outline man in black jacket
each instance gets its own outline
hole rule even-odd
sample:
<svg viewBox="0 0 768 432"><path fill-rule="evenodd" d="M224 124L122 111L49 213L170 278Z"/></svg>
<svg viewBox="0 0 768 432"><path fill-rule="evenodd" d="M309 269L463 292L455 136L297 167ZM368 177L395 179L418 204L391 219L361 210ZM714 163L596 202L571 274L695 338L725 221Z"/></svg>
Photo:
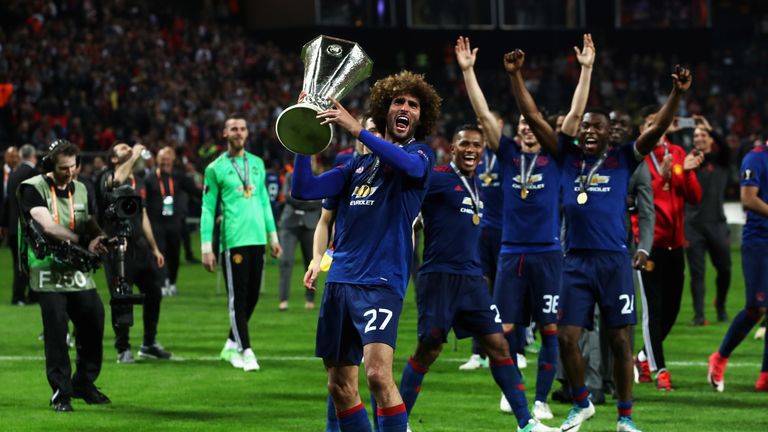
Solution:
<svg viewBox="0 0 768 432"><path fill-rule="evenodd" d="M11 303L15 305L22 305L36 302L36 295L31 290L27 296L28 284L28 276L19 270L18 242L18 232L17 227L19 215L18 201L13 198L20 183L40 173L36 170L37 158L36 149L30 144L26 144L21 147L19 153L22 160L10 174L7 183L8 198L3 202L3 206L0 210L0 231L4 231L7 238L7 244L11 250L13 261L13 286Z"/></svg>

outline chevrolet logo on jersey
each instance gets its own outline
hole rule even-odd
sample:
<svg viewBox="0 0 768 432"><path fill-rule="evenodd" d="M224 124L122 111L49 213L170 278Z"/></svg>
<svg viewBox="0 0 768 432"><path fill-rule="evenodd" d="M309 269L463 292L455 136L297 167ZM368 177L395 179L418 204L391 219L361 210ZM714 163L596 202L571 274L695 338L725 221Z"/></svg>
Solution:
<svg viewBox="0 0 768 432"><path fill-rule="evenodd" d="M544 176L540 173L536 174L532 174L529 179L528 190L538 190L542 189L546 186L543 182ZM515 189L519 189L523 186L521 184L522 182L521 177L518 173L513 179L512 187Z"/></svg>
<svg viewBox="0 0 768 432"><path fill-rule="evenodd" d="M353 198L350 202L350 206L363 205L369 206L374 204L375 200L366 199L377 192L378 186L370 186L366 184L361 184L363 185L356 186L352 194L352 198Z"/></svg>
<svg viewBox="0 0 768 432"><path fill-rule="evenodd" d="M464 197L462 201L462 205L466 205L467 206L472 207L472 201L470 197ZM483 209L484 207L484 203L481 201L479 201L479 205L480 209Z"/></svg>
<svg viewBox="0 0 768 432"><path fill-rule="evenodd" d="M604 186L600 187L599 185L604 185L610 183L610 176L603 176L596 173L592 178L588 186L587 190L591 192L609 192L612 188L609 186ZM573 182L577 184L574 189L576 191L580 191L580 179L586 180L588 176L584 175L576 178Z"/></svg>

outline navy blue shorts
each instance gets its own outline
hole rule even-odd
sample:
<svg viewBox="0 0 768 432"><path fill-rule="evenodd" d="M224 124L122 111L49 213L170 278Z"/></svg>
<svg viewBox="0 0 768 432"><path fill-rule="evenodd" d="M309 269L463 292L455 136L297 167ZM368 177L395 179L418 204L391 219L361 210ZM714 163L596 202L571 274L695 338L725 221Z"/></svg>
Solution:
<svg viewBox="0 0 768 432"><path fill-rule="evenodd" d="M556 323L560 298L560 292L562 280L563 257L560 251L519 254L503 254L499 256L498 267L499 271L495 284L493 300L499 308L503 323L528 326L532 320L541 325Z"/></svg>
<svg viewBox="0 0 768 432"><path fill-rule="evenodd" d="M501 241L502 231L494 228L482 228L479 246L480 258L483 274L491 280L495 280L498 270L497 263L501 247Z"/></svg>
<svg viewBox="0 0 768 432"><path fill-rule="evenodd" d="M480 336L496 333L502 333L501 320L496 306L492 303L485 280L482 276L468 276L445 273L424 273L419 275L416 287L416 294L418 313L418 341L434 344L447 343L447 335L452 327L457 338L463 338L471 336Z"/></svg>
<svg viewBox="0 0 768 432"><path fill-rule="evenodd" d="M608 328L618 328L628 325L634 325L637 321L635 303L635 294L630 257L626 252L594 251L571 253L565 256L563 277L559 310L559 325L569 325L593 329L594 305L598 304L602 316Z"/></svg>
<svg viewBox="0 0 768 432"><path fill-rule="evenodd" d="M385 343L395 349L398 324L404 301L397 292L387 286L374 286L337 283L326 283L318 320L315 355L327 360L344 361L359 365L363 355L363 346L372 343Z"/></svg>
<svg viewBox="0 0 768 432"><path fill-rule="evenodd" d="M754 245L742 245L742 266L744 277L746 292L746 308L755 308L768 307L768 255L764 246Z"/></svg>

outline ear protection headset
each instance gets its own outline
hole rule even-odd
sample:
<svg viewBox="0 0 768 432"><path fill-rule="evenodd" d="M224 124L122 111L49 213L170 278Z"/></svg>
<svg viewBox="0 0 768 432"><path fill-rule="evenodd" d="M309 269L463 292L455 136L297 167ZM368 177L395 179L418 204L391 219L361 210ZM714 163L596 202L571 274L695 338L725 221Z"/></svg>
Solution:
<svg viewBox="0 0 768 432"><path fill-rule="evenodd" d="M43 157L41 163L43 169L45 173L52 172L55 167L55 162L57 157L61 150L69 145L73 145L71 142L65 139L57 139L52 142L49 147L46 156ZM80 166L80 157L79 154L76 158L76 165Z"/></svg>

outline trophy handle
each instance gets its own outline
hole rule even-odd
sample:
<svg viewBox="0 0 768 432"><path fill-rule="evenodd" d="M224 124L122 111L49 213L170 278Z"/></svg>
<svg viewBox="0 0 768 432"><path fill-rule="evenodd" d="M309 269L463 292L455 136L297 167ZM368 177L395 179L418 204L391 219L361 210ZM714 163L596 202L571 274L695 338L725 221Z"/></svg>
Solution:
<svg viewBox="0 0 768 432"><path fill-rule="evenodd" d="M284 110L277 119L276 126L276 131L279 141L288 149L295 153L306 155L313 155L321 152L329 146L333 138L333 130L331 124L320 125L321 121L315 116L322 111L320 107L307 103L299 103Z"/></svg>

